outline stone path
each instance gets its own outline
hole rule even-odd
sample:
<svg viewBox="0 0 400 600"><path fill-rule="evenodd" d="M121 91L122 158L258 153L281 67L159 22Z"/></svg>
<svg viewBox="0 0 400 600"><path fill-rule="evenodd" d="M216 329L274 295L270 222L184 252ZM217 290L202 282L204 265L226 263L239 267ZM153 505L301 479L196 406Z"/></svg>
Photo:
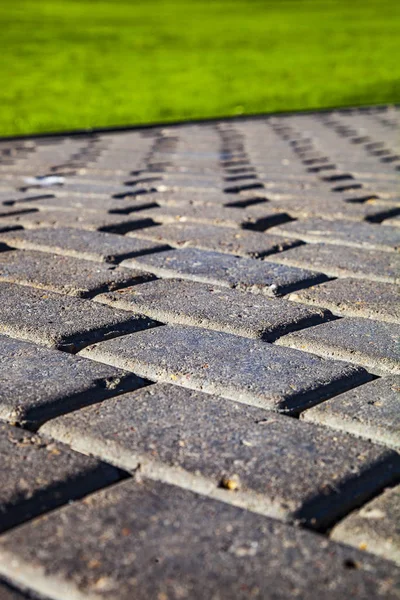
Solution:
<svg viewBox="0 0 400 600"><path fill-rule="evenodd" d="M0 600L173 600L400 599L400 176L400 109L391 107L240 119L115 132L0 141L0 593Z"/></svg>

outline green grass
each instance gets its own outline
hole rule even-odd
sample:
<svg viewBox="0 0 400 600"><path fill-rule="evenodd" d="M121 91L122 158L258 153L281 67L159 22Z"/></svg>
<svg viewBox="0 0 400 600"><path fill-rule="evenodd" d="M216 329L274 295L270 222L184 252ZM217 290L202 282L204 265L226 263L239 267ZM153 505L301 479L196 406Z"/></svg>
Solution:
<svg viewBox="0 0 400 600"><path fill-rule="evenodd" d="M0 135L131 124L260 112L393 102L400 102L400 0L110 0L0 0Z"/></svg>

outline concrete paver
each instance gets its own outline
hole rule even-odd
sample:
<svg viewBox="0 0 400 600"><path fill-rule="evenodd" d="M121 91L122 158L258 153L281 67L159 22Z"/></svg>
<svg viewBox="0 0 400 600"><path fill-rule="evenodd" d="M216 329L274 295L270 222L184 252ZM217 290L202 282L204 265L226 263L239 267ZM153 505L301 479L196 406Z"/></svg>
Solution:
<svg viewBox="0 0 400 600"><path fill-rule="evenodd" d="M400 376L386 376L360 386L339 395L301 414L301 418L307 421L324 424L338 430L350 432L355 435L369 439L396 448L400 450Z"/></svg>
<svg viewBox="0 0 400 600"><path fill-rule="evenodd" d="M313 355L288 348L282 348L256 340L193 327L177 326L162 326L155 329L124 336L88 347L81 351L81 355L132 371L139 375L156 381L173 382L179 385L212 393L241 402L278 411L297 411L320 401L331 395L352 387L370 378L362 368L338 361L325 360ZM300 371L303 375L300 381L297 375ZM227 366L226 355L230 361Z"/></svg>
<svg viewBox="0 0 400 600"><path fill-rule="evenodd" d="M156 325L152 320L141 315L115 310L93 303L88 300L66 296L38 289L0 282L0 304L2 308L0 315L0 333L19 339L28 340L51 347L75 353L83 347L97 340L127 333Z"/></svg>

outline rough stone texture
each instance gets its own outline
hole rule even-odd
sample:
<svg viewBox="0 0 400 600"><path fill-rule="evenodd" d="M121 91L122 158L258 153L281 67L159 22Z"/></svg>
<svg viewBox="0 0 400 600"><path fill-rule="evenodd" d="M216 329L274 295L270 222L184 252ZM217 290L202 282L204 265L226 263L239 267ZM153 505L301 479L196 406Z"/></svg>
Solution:
<svg viewBox="0 0 400 600"><path fill-rule="evenodd" d="M39 593L48 594L55 600L81 600L106 596L123 600L155 598L188 599L204 599L209 598L245 600L249 598L283 600L295 596L308 600L318 597L330 600L341 600L350 593L359 600L396 599L400 578L398 569L391 563L330 541L320 536L197 495L179 488L155 482L125 481L6 534L0 540L0 572Z"/></svg>
<svg viewBox="0 0 400 600"><path fill-rule="evenodd" d="M0 241L5 243L12 247L28 250L35 250L70 256L98 262L119 262L125 258L159 250L166 247L155 243L146 241L135 237L126 237L106 232L88 231L71 228L42 228L33 230L20 230L6 233L0 236Z"/></svg>
<svg viewBox="0 0 400 600"><path fill-rule="evenodd" d="M243 258L210 251L199 250L192 248L183 248L125 260L122 265L131 268L148 271L160 277L173 278L180 277L194 281L234 287L239 289L271 296L281 295L298 288L323 281L325 277L321 273Z"/></svg>
<svg viewBox="0 0 400 600"><path fill-rule="evenodd" d="M283 300L270 299L216 286L175 279L160 279L155 281L96 296L96 301L118 308L141 313L162 322L196 326L253 338L259 338L270 341L288 332L319 323L330 316L328 311L310 308Z"/></svg>
<svg viewBox="0 0 400 600"><path fill-rule="evenodd" d="M0 329L12 337L0 336L0 418L20 428L64 439L83 455L95 454L132 480L53 512L0 536L7 549L0 557L0 578L31 600L141 599L146 600L300 599L400 598L399 572L392 561L370 556L381 547L370 542L362 552L329 541L330 530L396 482L399 445L397 383L387 374L397 368L397 306L399 187L399 107L374 107L303 114L255 117L124 130L0 140L0 277L19 283L0 282ZM5 486L18 475L13 452L6 451ZM95 361L70 354L92 340L98 344L81 352ZM393 545L392 531L381 529L380 536ZM305 346L299 350L283 346L292 339ZM52 475L44 458L37 471ZM28 337L52 348L17 340ZM381 381L360 366L385 375ZM303 528L317 529L321 536L307 534ZM125 372L100 362L126 367Z"/></svg>
<svg viewBox="0 0 400 600"><path fill-rule="evenodd" d="M324 427L308 424L209 395L168 384L156 384L48 422L41 430L85 453L90 453L133 473L139 468L142 475L176 484L275 518L299 522L314 528L326 527L336 519L358 505L400 475L400 455L344 434L327 431Z"/></svg>
<svg viewBox="0 0 400 600"><path fill-rule="evenodd" d="M323 424L341 431L346 431L359 436L400 450L400 378L396 376L387 376L365 384L348 391L322 403L302 413L301 418L307 421Z"/></svg>
<svg viewBox="0 0 400 600"><path fill-rule="evenodd" d="M392 489L388 489L381 495L350 515L334 528L332 534L333 539L374 553L400 565L400 485Z"/></svg>
<svg viewBox="0 0 400 600"><path fill-rule="evenodd" d="M365 366L372 372L377 374L400 373L400 354L399 350L400 326L392 323L379 322L367 319L357 318L346 318L308 328L298 332L290 333L277 340L276 344L299 349L326 357L343 360Z"/></svg>
<svg viewBox="0 0 400 600"><path fill-rule="evenodd" d="M34 423L69 411L137 387L144 384L142 379L130 373L62 352L47 349L31 343L0 336L0 384L0 418L16 424Z"/></svg>
<svg viewBox="0 0 400 600"><path fill-rule="evenodd" d="M209 225L194 225L170 224L136 231L134 236L177 247L191 247L247 257L256 258L281 251L300 244L297 240L289 240L279 236L255 231L233 229Z"/></svg>
<svg viewBox="0 0 400 600"><path fill-rule="evenodd" d="M0 424L0 455L2 467L2 473L0 489L0 531L2 532L36 516L107 485L119 479L117 470L94 459L73 451L66 446L7 424Z"/></svg>
<svg viewBox="0 0 400 600"><path fill-rule="evenodd" d="M319 242L364 248L391 251L398 251L400 247L400 232L395 228L382 229L379 224L355 223L350 221L342 220L329 221L324 219L309 219L307 220L291 222L273 229L272 233L280 233L285 236L290 237L294 237L309 242Z"/></svg>
<svg viewBox="0 0 400 600"><path fill-rule="evenodd" d="M80 353L84 356L133 371L137 374L157 381L174 382L179 385L212 393L241 402L279 411L297 411L312 405L333 394L368 380L369 376L363 369L345 363L322 359L296 350L280 348L260 341L192 327L176 326L165 326L89 346ZM301 381L297 375L302 372ZM228 355L229 363L225 360Z"/></svg>
<svg viewBox="0 0 400 600"><path fill-rule="evenodd" d="M154 322L144 316L111 309L89 301L46 291L2 282L0 286L0 333L19 339L23 339L35 342L74 353L86 345L108 337L113 337L145 328L155 326Z"/></svg>
<svg viewBox="0 0 400 600"><path fill-rule="evenodd" d="M35 287L64 294L86 298L98 293L105 292L151 279L151 275L117 267L112 265L98 264L94 266L92 262L78 259L67 256L62 256L32 251L14 250L0 253L0 281Z"/></svg>
<svg viewBox="0 0 400 600"><path fill-rule="evenodd" d="M400 263L400 256L394 253L341 246L332 247L332 245L315 243L300 246L264 259L266 261L273 261L279 263L324 272L327 276L340 277L351 277L393 283L399 283Z"/></svg>
<svg viewBox="0 0 400 600"><path fill-rule="evenodd" d="M290 295L290 300L304 304L328 308L333 314L341 316L361 317L400 324L400 287L392 284L358 279L345 278L326 282L319 285L295 292Z"/></svg>

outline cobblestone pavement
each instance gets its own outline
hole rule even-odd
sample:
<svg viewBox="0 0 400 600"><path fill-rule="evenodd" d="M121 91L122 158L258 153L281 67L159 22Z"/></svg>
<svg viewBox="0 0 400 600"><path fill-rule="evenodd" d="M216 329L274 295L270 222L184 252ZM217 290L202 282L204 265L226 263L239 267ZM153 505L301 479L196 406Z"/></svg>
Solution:
<svg viewBox="0 0 400 600"><path fill-rule="evenodd" d="M239 119L133 130L0 141L0 465L0 600L86 600L371 599L400 599L400 302L400 109L392 107Z"/></svg>

